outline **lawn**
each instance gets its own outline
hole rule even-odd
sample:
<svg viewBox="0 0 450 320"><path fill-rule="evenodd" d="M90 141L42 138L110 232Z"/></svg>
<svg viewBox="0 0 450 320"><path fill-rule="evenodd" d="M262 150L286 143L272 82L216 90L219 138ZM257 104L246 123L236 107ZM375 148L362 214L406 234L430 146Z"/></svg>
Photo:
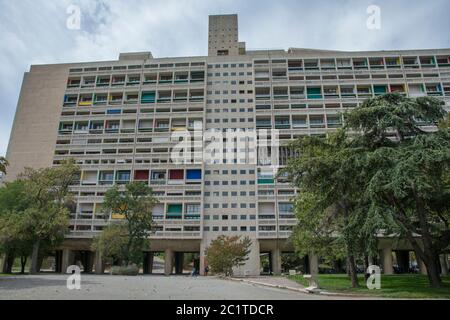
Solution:
<svg viewBox="0 0 450 320"><path fill-rule="evenodd" d="M390 298L437 299L450 299L450 277L443 277L443 287L438 289L429 287L428 280L425 275L381 275L381 290L370 290L366 287L363 274L359 276L359 280L360 288L351 288L350 279L345 275L321 275L319 277L319 285L321 289L332 292L361 294L374 295ZM289 278L303 285L308 286L308 282L300 275L289 276Z"/></svg>

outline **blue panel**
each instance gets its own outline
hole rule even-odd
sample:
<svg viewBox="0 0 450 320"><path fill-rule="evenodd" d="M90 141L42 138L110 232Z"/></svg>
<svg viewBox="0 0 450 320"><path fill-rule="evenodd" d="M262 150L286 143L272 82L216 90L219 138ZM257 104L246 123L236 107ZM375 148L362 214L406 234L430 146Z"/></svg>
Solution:
<svg viewBox="0 0 450 320"><path fill-rule="evenodd" d="M121 114L121 109L109 109L111 110L107 110L107 114Z"/></svg>
<svg viewBox="0 0 450 320"><path fill-rule="evenodd" d="M200 169L190 169L192 170L187 170L187 179L190 180L198 180L202 178L202 174Z"/></svg>

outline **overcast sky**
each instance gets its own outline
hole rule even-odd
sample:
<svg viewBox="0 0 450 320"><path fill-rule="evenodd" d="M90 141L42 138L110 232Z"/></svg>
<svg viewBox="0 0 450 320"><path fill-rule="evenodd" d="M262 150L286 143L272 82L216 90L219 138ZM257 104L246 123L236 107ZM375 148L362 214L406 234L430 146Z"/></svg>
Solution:
<svg viewBox="0 0 450 320"><path fill-rule="evenodd" d="M375 0L335 1L264 0L96 0L0 0L0 155L5 155L23 75L32 64L58 63L117 59L120 52L151 51L154 57L207 55L207 27L209 14L239 13L239 37L251 49L296 47L345 50L368 50L434 48L450 48L450 0L396 0L381 1ZM381 30L369 30L366 26L368 5L379 5L381 12ZM66 9L71 5L77 5L81 10L81 28L77 30L67 29L66 24L69 15Z"/></svg>

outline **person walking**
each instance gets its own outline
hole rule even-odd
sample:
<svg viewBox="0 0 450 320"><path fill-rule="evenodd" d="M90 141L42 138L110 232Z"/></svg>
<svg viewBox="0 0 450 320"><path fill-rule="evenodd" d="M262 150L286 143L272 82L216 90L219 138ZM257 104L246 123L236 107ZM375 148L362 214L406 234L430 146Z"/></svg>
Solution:
<svg viewBox="0 0 450 320"><path fill-rule="evenodd" d="M208 276L209 268L209 266L206 266L204 270L205 277L206 276Z"/></svg>

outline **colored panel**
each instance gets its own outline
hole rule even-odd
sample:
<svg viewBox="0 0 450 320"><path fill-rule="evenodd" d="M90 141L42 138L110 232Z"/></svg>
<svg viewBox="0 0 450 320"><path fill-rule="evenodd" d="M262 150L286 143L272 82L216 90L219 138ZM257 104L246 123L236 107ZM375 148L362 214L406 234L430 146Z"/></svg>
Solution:
<svg viewBox="0 0 450 320"><path fill-rule="evenodd" d="M182 213L182 204L169 204L167 208L167 213L169 214L173 214L177 215L177 214L181 215Z"/></svg>
<svg viewBox="0 0 450 320"><path fill-rule="evenodd" d="M181 180L183 179L184 171L182 170L170 170L169 175L169 179L174 180Z"/></svg>
<svg viewBox="0 0 450 320"><path fill-rule="evenodd" d="M383 94L387 92L387 89L385 85L375 85L374 88L374 93L377 94Z"/></svg>
<svg viewBox="0 0 450 320"><path fill-rule="evenodd" d="M187 170L187 172L186 176L188 180L198 180L202 178L202 173L200 169L189 169L191 170Z"/></svg>
<svg viewBox="0 0 450 320"><path fill-rule="evenodd" d="M155 92L143 92L141 98L141 102L144 103L154 103L155 101Z"/></svg>
<svg viewBox="0 0 450 320"><path fill-rule="evenodd" d="M149 171L147 170L138 170L136 171L135 172L135 180L148 180L149 178Z"/></svg>

